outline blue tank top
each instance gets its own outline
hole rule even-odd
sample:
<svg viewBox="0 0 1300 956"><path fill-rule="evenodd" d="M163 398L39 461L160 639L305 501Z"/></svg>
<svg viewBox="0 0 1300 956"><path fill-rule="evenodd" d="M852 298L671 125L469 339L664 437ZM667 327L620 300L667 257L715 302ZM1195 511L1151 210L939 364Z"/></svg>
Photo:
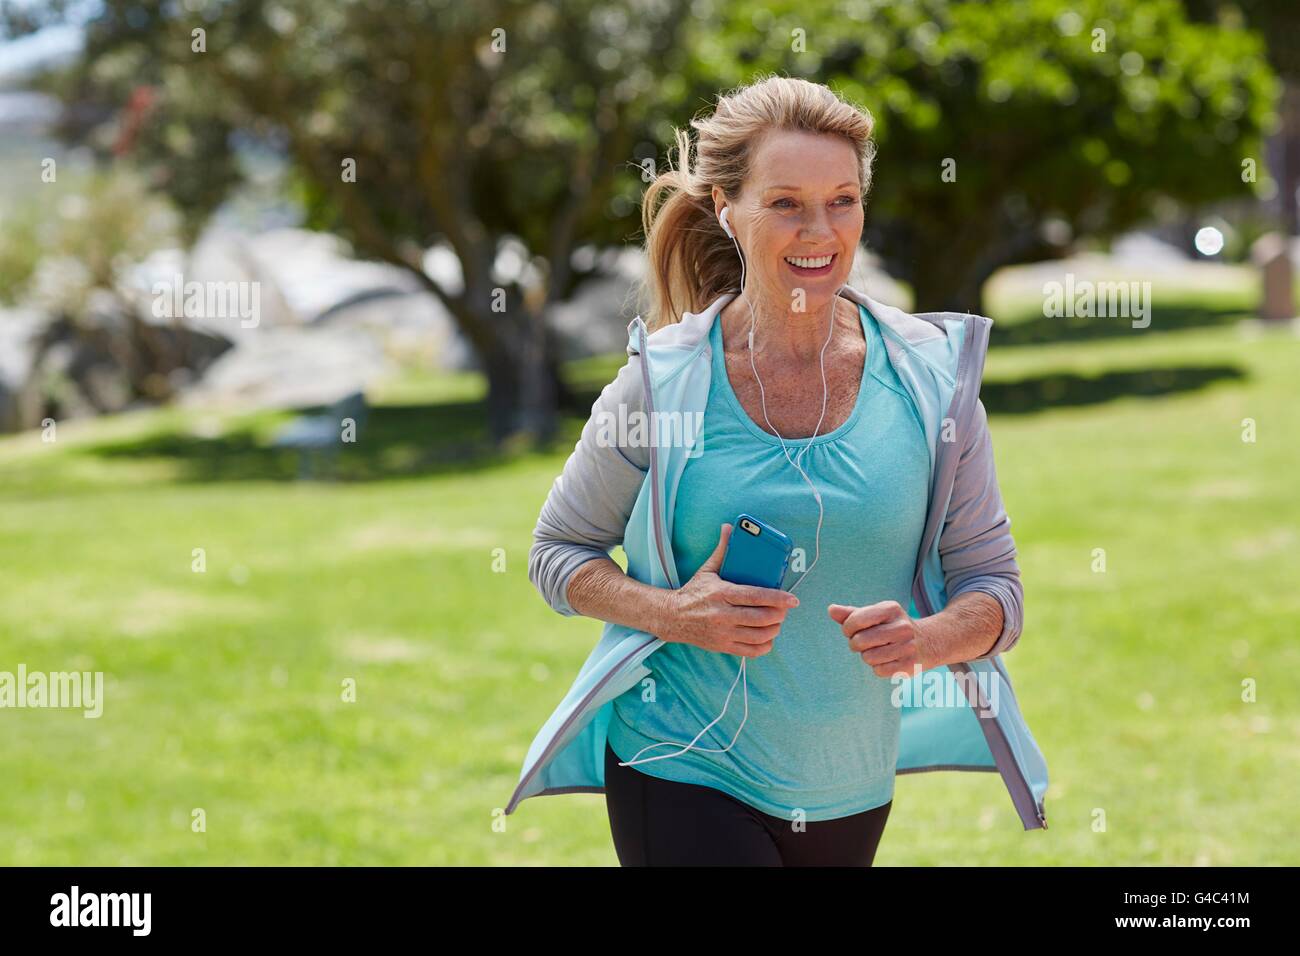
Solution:
<svg viewBox="0 0 1300 956"><path fill-rule="evenodd" d="M894 685L863 662L826 611L830 603L858 606L892 599L907 607L928 503L929 455L921 421L887 357L875 319L859 306L867 348L856 403L843 425L813 439L800 463L823 497L824 510L819 561L796 591L801 603L789 612L769 654L747 660L749 712L735 744L723 754L697 750L635 766L637 770L660 778L718 788L768 814L790 820L799 811L807 821L835 819L881 806L893 797L901 714L890 700ZM794 585L813 559L818 507L810 489L784 455L780 441L749 418L734 392L727 374L719 319L710 330L713 374L703 423L704 453L687 461L675 497L672 542L679 578L688 581L717 546L720 525L746 511L777 527L793 539L797 554L783 586ZM670 642L645 660L651 674L614 700L609 746L625 762L648 744L674 740L678 745L651 748L636 759L676 752L719 714L742 658ZM725 715L695 745L722 750L733 739L744 715L743 685L738 682ZM792 458L810 439L786 440Z"/></svg>

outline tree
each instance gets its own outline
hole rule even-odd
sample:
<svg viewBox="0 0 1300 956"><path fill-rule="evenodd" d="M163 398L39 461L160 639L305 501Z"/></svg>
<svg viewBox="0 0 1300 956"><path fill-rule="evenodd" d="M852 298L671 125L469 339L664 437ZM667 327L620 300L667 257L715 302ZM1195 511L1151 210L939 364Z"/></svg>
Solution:
<svg viewBox="0 0 1300 956"><path fill-rule="evenodd" d="M522 0L377 4L355 0L325 4L302 0L192 0L174 3L104 0L86 26L85 56L60 85L65 100L79 105L67 134L96 138L77 118L111 116L114 131L100 147L127 151L186 212L192 234L241 179L235 147L239 136L272 143L287 156L311 225L345 235L360 255L406 267L445 305L479 358L487 377L489 425L498 441L519 434L545 439L554 433L561 390L555 344L543 316L596 269L574 267L573 254L580 242L622 243L636 218L637 152L653 154L654 101L664 88L658 73L672 68L686 0L653 3L570 0L550 7ZM445 242L461 266L459 282L437 282L425 269L426 251ZM10 18L11 29L31 29L32 12L24 7Z"/></svg>
<svg viewBox="0 0 1300 956"><path fill-rule="evenodd" d="M1062 254L1072 235L1111 235L1146 220L1161 200L1199 202L1250 194L1241 161L1256 158L1277 88L1257 33L1190 23L1177 0L1079 0L1066 10L1052 0L917 0L905 3L853 0L822 6L786 0L568 0L550 5L526 0L313 3L309 0L102 0L88 25L85 57L58 85L74 110L67 130L132 158L187 212L191 235L241 178L235 143L246 137L273 144L288 158L312 225L346 235L360 254L406 267L446 305L487 372L492 435L551 436L563 391L546 311L599 269L595 256L574 257L581 245L621 245L637 235L642 161L659 162L671 129L756 72L778 71L828 83L873 110L881 143L866 235L893 273L912 283L918 308L982 311L981 284L1000 266ZM52 0L44 9L0 1L14 31L63 12L68 0ZM425 268L425 252L438 243L453 250L461 275L453 282L436 281Z"/></svg>
<svg viewBox="0 0 1300 956"><path fill-rule="evenodd" d="M787 0L741 0L726 7L715 27L726 35L711 48L731 52L701 64L722 79L740 70L785 72L828 84L870 109L877 120L879 150L866 234L892 273L912 283L918 309L982 311L981 287L999 266L1059 255L1074 235L1109 236L1143 222L1161 199L1197 202L1250 194L1242 160L1257 159L1277 90L1260 37L1251 31L1190 23L1176 0L1078 0L1067 8L1045 0L1003 0L997 3L920 0L914 3L847 2L830 9Z"/></svg>

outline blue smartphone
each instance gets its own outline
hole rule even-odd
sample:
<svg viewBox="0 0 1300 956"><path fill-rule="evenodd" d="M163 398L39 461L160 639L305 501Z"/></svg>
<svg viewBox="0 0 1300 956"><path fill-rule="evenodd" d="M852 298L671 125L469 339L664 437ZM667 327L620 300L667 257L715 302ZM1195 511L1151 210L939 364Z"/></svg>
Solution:
<svg viewBox="0 0 1300 956"><path fill-rule="evenodd" d="M791 540L776 528L750 515L743 513L735 519L723 562L718 573L721 578L733 583L777 589L781 587L793 548Z"/></svg>

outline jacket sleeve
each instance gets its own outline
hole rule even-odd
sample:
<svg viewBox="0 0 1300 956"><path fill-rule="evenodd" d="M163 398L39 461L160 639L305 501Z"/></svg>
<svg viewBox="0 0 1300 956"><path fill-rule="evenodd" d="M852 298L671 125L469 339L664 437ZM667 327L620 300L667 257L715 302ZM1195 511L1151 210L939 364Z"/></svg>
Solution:
<svg viewBox="0 0 1300 956"><path fill-rule="evenodd" d="M949 602L960 593L981 591L997 599L1003 609L1003 629L991 649L973 660L987 659L1010 650L1018 642L1023 622L1023 593L1010 520L1004 508L997 482L992 445L984 405L979 399L965 447L959 459L951 499L940 538L939 548Z"/></svg>
<svg viewBox="0 0 1300 956"><path fill-rule="evenodd" d="M535 526L528 564L529 579L550 606L564 616L578 615L567 600L567 588L573 574L585 562L609 555L609 551L623 541L627 523L649 467L649 447L621 444L632 422L628 416L641 413L644 402L640 354L632 355L595 401L580 438L550 490Z"/></svg>

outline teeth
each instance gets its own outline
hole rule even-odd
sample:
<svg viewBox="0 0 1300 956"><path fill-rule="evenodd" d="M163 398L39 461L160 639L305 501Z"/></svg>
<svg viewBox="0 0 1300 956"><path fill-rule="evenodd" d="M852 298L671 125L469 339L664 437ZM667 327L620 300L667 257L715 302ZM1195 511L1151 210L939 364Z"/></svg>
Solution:
<svg viewBox="0 0 1300 956"><path fill-rule="evenodd" d="M822 268L829 264L833 258L832 254L823 257L813 258L808 258L786 257L786 261L796 266L803 268Z"/></svg>

